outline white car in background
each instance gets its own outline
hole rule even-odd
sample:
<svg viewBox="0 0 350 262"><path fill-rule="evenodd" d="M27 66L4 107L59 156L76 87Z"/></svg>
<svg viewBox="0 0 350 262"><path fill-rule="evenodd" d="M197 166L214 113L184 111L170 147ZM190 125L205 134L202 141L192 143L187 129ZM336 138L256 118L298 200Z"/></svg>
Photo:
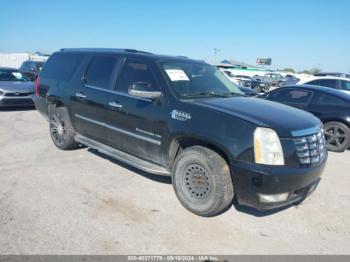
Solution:
<svg viewBox="0 0 350 262"><path fill-rule="evenodd" d="M237 85L250 88L251 86L252 81L251 77L242 75L237 75L231 74L233 73L228 70L220 69L220 71L222 71L230 81Z"/></svg>
<svg viewBox="0 0 350 262"><path fill-rule="evenodd" d="M304 79L298 82L297 85L301 85L306 84L322 86L337 89L345 92L350 93L350 79L346 78L335 77L327 76L316 76L305 79Z"/></svg>

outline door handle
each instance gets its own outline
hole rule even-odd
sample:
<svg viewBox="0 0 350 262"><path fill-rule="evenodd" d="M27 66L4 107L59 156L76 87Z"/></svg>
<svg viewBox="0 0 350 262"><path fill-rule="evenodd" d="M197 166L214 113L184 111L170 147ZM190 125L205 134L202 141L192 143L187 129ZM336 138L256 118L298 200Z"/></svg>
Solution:
<svg viewBox="0 0 350 262"><path fill-rule="evenodd" d="M87 98L85 97L87 96L82 93L76 93L75 96L79 98L83 99Z"/></svg>
<svg viewBox="0 0 350 262"><path fill-rule="evenodd" d="M122 108L123 107L120 103L113 101L114 102L109 102L108 105L114 108Z"/></svg>

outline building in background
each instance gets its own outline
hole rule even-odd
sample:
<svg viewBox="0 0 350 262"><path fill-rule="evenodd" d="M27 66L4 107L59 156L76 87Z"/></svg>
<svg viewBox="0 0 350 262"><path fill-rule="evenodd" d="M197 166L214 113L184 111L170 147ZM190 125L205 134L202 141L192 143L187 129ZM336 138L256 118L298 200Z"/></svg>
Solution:
<svg viewBox="0 0 350 262"><path fill-rule="evenodd" d="M0 67L5 67L14 68L18 69L22 64L25 60L41 61L45 62L48 59L49 55L42 54L38 52L36 53L0 53Z"/></svg>

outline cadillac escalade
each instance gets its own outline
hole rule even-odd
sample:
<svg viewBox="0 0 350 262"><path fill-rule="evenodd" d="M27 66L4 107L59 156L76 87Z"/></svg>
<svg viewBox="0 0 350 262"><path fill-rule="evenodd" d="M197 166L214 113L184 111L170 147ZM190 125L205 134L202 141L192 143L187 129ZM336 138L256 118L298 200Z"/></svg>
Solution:
<svg viewBox="0 0 350 262"><path fill-rule="evenodd" d="M52 141L59 149L66 150L74 149L83 144L144 171L155 174L171 176L173 187L177 197L183 206L197 215L206 216L217 215L230 206L234 197L240 205L266 210L293 204L301 201L316 188L327 159L322 123L309 113L277 103L256 98L247 97L216 68L204 62L181 57L166 56L128 49L61 49L49 58L36 81L36 96L34 100L36 107L48 120Z"/></svg>

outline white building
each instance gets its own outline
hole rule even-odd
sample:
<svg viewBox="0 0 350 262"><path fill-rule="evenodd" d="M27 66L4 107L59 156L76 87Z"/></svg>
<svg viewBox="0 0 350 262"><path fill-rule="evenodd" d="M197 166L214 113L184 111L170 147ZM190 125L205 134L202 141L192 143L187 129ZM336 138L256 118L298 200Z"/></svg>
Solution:
<svg viewBox="0 0 350 262"><path fill-rule="evenodd" d="M4 67L17 68L17 69L21 66L23 62L27 60L40 61L46 61L48 58L48 56L40 55L41 54L25 53L0 53L0 67Z"/></svg>

